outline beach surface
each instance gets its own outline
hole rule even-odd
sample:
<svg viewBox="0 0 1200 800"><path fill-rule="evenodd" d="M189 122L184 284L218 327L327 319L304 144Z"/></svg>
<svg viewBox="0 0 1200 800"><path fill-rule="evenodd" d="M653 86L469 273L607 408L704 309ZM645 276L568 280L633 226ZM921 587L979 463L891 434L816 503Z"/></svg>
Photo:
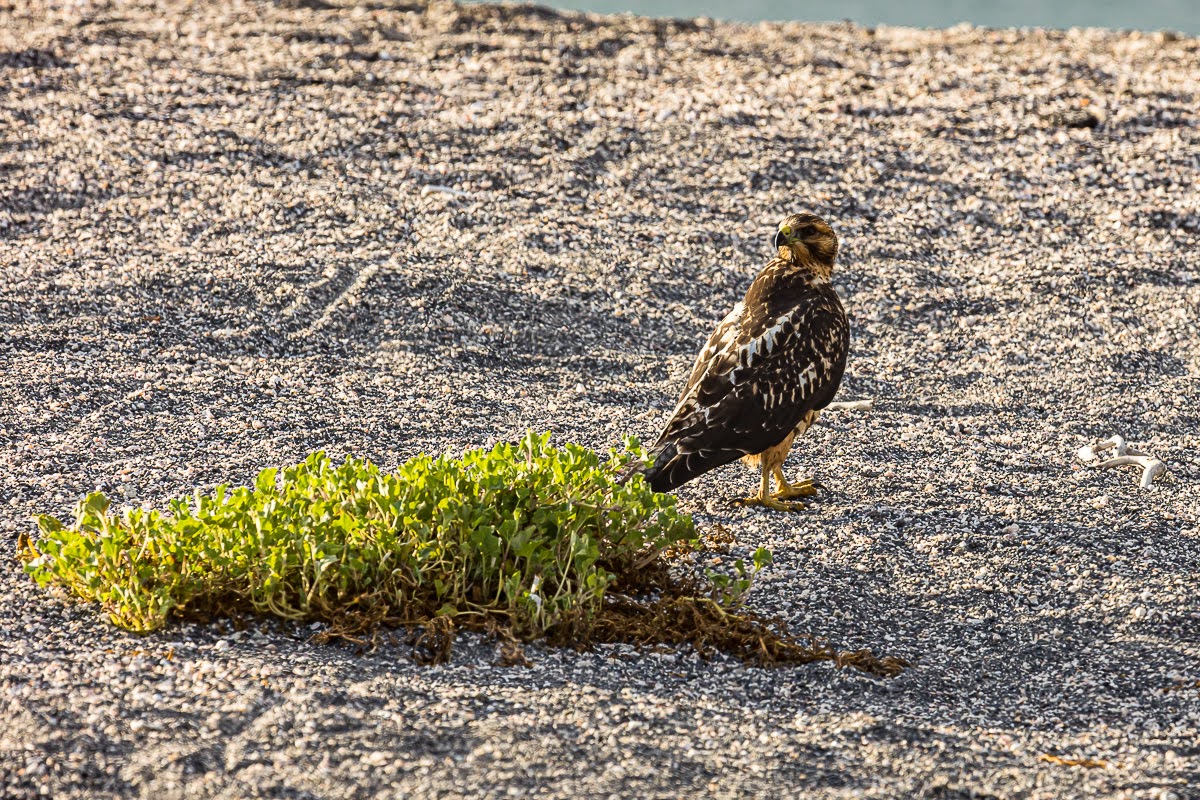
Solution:
<svg viewBox="0 0 1200 800"><path fill-rule="evenodd" d="M414 2L0 2L0 798L723 797L1196 800L1200 792L1200 40L1166 34L912 29L607 18L528 7ZM800 632L913 662L889 681L825 664L770 670L686 651L609 645L584 653L528 645L529 668L500 666L495 642L463 635L448 666L419 667L402 632L376 649L316 644L306 624L180 624L144 637L114 629L100 610L36 588L14 557L35 512L67 517L77 498L100 487L123 504L152 506L324 450L392 466L419 453L456 452L540 430L602 450L661 430L699 345L766 261L777 221L805 208L823 215L843 240L835 282L853 322L853 347L839 400L874 399L874 409L831 412L799 443L786 469L829 487L803 514L729 508L756 480L738 464L710 473L677 491L700 528L733 535L723 564L765 545L775 553L750 602ZM1137 468L1082 469L1075 450L1116 433L1165 462L1169 472L1143 490Z"/></svg>

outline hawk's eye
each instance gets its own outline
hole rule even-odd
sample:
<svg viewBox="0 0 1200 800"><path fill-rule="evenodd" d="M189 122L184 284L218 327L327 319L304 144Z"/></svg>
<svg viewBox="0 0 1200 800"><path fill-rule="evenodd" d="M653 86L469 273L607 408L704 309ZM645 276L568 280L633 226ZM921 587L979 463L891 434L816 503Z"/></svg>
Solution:
<svg viewBox="0 0 1200 800"><path fill-rule="evenodd" d="M799 234L804 238L810 237L816 233L816 227L813 225L806 225L800 229Z"/></svg>

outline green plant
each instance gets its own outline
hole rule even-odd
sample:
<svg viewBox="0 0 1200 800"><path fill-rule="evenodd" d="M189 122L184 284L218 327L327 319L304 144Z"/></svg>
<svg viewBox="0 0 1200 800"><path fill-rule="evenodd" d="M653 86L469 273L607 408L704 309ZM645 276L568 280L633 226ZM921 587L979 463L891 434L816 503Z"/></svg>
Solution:
<svg viewBox="0 0 1200 800"><path fill-rule="evenodd" d="M675 510L673 497L653 493L639 480L619 485L612 479L641 449L611 457L606 465L592 452L577 446L549 447L549 435L528 434L521 442L468 452L461 458L417 456L390 474L356 458L337 465L319 451L281 474L274 468L261 471L252 488L217 487L214 492L173 500L166 513L133 509L114 515L104 494L95 493L80 501L70 528L51 516L39 516L39 553L25 567L42 586L54 582L86 600L101 602L116 625L143 632L161 628L170 616L246 610L291 619L325 619L345 626L356 617L407 623L444 615L455 620L498 617L524 639L572 619L594 615L617 571L643 569L664 548L695 538L691 519Z"/></svg>
<svg viewBox="0 0 1200 800"><path fill-rule="evenodd" d="M755 576L765 567L772 563L773 559L771 551L760 547L754 552L749 568L743 559L737 559L734 564L735 575L727 575L710 570L706 570L706 576L712 587L710 596L724 607L739 608L743 605L752 587Z"/></svg>
<svg viewBox="0 0 1200 800"><path fill-rule="evenodd" d="M700 608L705 630L692 633L674 623L663 639L696 644L725 641L708 629L736 619L743 628L750 616L736 614L760 569L770 562L770 552L759 549L749 568L738 560L733 577L709 572L705 583L673 578L662 553L685 552L697 543L692 518L676 510L674 496L654 493L638 475L623 483L617 477L646 455L634 438L605 460L578 445L550 446L549 435L529 433L519 443L466 452L461 458L417 456L390 473L353 457L337 465L320 451L286 470L262 470L252 487L218 488L173 500L166 511L131 509L116 513L103 493L90 494L78 504L70 527L51 516L38 516L39 541L22 543L26 571L41 585L58 585L82 600L100 603L115 624L140 633L158 630L171 619L250 614L329 622L327 637L355 638L386 625L425 626L417 647L431 659L446 657L454 628L497 631L510 641L540 637L577 646L601 640L642 640L653 626L644 615L623 634L619 619L629 620L669 599L673 609ZM751 623L754 636L777 636Z"/></svg>

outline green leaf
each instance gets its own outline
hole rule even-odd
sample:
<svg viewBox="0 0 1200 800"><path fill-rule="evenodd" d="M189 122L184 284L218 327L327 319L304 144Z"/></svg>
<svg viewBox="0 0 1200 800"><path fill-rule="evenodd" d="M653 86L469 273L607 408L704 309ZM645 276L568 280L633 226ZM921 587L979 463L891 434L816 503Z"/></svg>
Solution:
<svg viewBox="0 0 1200 800"><path fill-rule="evenodd" d="M773 555L771 550L760 546L753 554L753 563L756 570L760 569L773 563Z"/></svg>
<svg viewBox="0 0 1200 800"><path fill-rule="evenodd" d="M272 492L275 488L278 468L269 468L261 471L256 477L255 486L256 491L264 493Z"/></svg>
<svg viewBox="0 0 1200 800"><path fill-rule="evenodd" d="M48 536L64 530L63 523L53 516L45 515L37 515L35 518L39 531L43 537Z"/></svg>

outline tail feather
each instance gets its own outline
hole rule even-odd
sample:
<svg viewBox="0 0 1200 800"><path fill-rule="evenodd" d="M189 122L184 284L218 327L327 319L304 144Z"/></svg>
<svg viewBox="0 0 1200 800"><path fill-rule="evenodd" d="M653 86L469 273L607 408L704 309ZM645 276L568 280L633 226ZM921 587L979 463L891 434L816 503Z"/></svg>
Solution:
<svg viewBox="0 0 1200 800"><path fill-rule="evenodd" d="M648 454L653 459L649 467L636 467L621 477L619 481L623 483L636 474L642 474L648 485L656 492L665 492L670 491L706 472L729 463L744 455L741 451L722 450L689 452L682 452L675 442L662 442L652 447Z"/></svg>

